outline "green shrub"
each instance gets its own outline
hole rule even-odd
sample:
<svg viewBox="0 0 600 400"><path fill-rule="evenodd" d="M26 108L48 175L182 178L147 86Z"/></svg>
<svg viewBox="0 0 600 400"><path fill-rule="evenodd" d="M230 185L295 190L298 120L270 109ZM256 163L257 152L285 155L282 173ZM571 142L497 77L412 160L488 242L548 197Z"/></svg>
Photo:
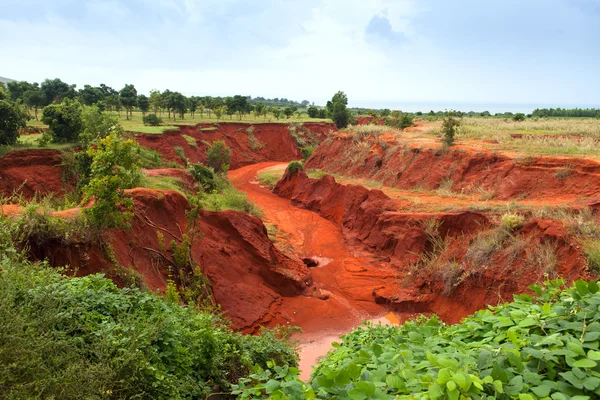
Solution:
<svg viewBox="0 0 600 400"><path fill-rule="evenodd" d="M43 109L42 121L49 126L49 132L52 136L55 143L63 143L74 142L78 140L79 134L83 132L84 128L84 123L82 117L82 109L80 104L76 101L66 98L59 104L50 104Z"/></svg>
<svg viewBox="0 0 600 400"><path fill-rule="evenodd" d="M445 146L452 146L454 143L456 135L461 124L461 119L457 118L455 112L448 112L445 116L442 121L442 125L441 129L443 136L442 142L443 142Z"/></svg>
<svg viewBox="0 0 600 400"><path fill-rule="evenodd" d="M298 171L304 171L304 167L301 161L293 161L289 163L287 169L288 170L290 174L294 174Z"/></svg>
<svg viewBox="0 0 600 400"><path fill-rule="evenodd" d="M138 149L139 145L130 139L124 139L121 135L119 130L115 129L106 137L99 141L97 147L88 149L88 155L93 160L90 167L90 181L83 189L84 201L94 199L92 207L84 209L92 225L97 229L128 226L128 219L132 217L133 200L124 194L124 190L135 187L140 183L142 175L139 165Z"/></svg>
<svg viewBox="0 0 600 400"><path fill-rule="evenodd" d="M227 392L230 384L249 374L253 364L267 368L265 360L273 359L280 365L296 366L297 357L293 348L277 338L275 333L268 332L263 336L246 336L229 331L218 317L172 303L154 294L131 288L119 289L109 280L97 274L81 278L67 278L46 267L2 258L0 262L0 319L4 327L0 330L0 367L1 397L10 399L49 398L64 399L103 398L145 398L164 399L205 398L214 389Z"/></svg>
<svg viewBox="0 0 600 400"><path fill-rule="evenodd" d="M155 114L149 114L145 116L143 116L143 121L144 125L153 126L158 126L162 124L163 120Z"/></svg>
<svg viewBox="0 0 600 400"><path fill-rule="evenodd" d="M190 172L194 178L200 185L203 192L209 193L216 189L216 186L214 172L209 168L201 164L192 164L188 167Z"/></svg>
<svg viewBox="0 0 600 400"><path fill-rule="evenodd" d="M526 117L525 114L521 113L516 113L513 117L512 119L517 122L519 122L524 121Z"/></svg>
<svg viewBox="0 0 600 400"><path fill-rule="evenodd" d="M414 121L412 115L407 113L402 113L404 112L396 110L391 112L390 116L386 118L386 125L393 127L397 129L403 130L406 128L414 125Z"/></svg>
<svg viewBox="0 0 600 400"><path fill-rule="evenodd" d="M304 161L308 160L316 148L314 147L316 146L307 146L301 148L301 151L303 155L303 161Z"/></svg>
<svg viewBox="0 0 600 400"><path fill-rule="evenodd" d="M0 145L15 145L20 134L19 131L26 126L26 114L21 110L19 106L13 104L5 100L0 100Z"/></svg>
<svg viewBox="0 0 600 400"><path fill-rule="evenodd" d="M230 152L230 148L226 145L224 141L215 141L210 145L206 154L207 156L207 162L208 166L212 168L216 173L225 173L228 171L231 160Z"/></svg>
<svg viewBox="0 0 600 400"><path fill-rule="evenodd" d="M102 112L96 105L84 107L82 111L83 131L79 135L79 139L85 148L93 141L106 137L114 127L119 126L119 117L113 114Z"/></svg>
<svg viewBox="0 0 600 400"><path fill-rule="evenodd" d="M598 340L600 336L600 292L597 282L578 281L569 289L563 290L564 281L550 281L545 288L537 286L529 287L537 296L525 295L515 296L514 301L480 311L457 324L447 326L436 317L421 317L397 327L367 324L344 336L312 372L310 386L298 380L296 369L273 368L255 373L234 388L241 398L257 398L272 393L273 397L284 395L288 398L415 399L590 399L597 398L600 391Z"/></svg>

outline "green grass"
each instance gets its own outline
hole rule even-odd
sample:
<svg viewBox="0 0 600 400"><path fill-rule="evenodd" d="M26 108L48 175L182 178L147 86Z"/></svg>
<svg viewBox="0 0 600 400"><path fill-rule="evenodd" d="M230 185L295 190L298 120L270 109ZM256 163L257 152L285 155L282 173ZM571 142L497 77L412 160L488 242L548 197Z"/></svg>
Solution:
<svg viewBox="0 0 600 400"><path fill-rule="evenodd" d="M182 135L183 137L186 141L191 147L197 147L197 143L195 139L192 137L188 135Z"/></svg>
<svg viewBox="0 0 600 400"><path fill-rule="evenodd" d="M145 177L142 181L141 187L158 190L173 190L185 195L187 193L183 186L178 178L170 177Z"/></svg>
<svg viewBox="0 0 600 400"><path fill-rule="evenodd" d="M240 120L236 115L231 118L226 116L218 121L213 113L210 117L205 113L202 118L198 112L193 119L190 114L185 114L185 119L180 119L178 115L175 120L171 117L169 120L167 113L157 115L163 119L163 125L159 126L144 126L142 119L143 117L141 112L134 111L130 120L126 119L125 112L121 112L120 118L120 123L126 131L154 134L162 134L164 131L177 129L176 125L195 125L201 123L234 122L240 122L257 124L275 122L284 123L299 122L297 123L310 122L331 122L331 119L323 119L303 117L299 118L295 117L288 119L284 118L276 119L270 114L266 119L262 117L257 118L252 114L246 115ZM40 121L30 120L28 126L43 128L48 127ZM211 130L215 128L205 128Z"/></svg>
<svg viewBox="0 0 600 400"><path fill-rule="evenodd" d="M285 170L271 170L267 171L257 174L257 178L261 186L263 186L271 190L273 189L284 174Z"/></svg>

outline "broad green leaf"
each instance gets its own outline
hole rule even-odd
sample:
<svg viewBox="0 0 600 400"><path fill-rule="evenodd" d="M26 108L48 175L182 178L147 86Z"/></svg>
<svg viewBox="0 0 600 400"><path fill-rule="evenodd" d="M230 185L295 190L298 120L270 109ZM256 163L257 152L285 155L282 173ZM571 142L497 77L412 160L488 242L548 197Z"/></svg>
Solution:
<svg viewBox="0 0 600 400"><path fill-rule="evenodd" d="M573 365L573 367L582 368L592 368L596 367L597 363L595 361L585 358L587 359L583 359L576 361Z"/></svg>

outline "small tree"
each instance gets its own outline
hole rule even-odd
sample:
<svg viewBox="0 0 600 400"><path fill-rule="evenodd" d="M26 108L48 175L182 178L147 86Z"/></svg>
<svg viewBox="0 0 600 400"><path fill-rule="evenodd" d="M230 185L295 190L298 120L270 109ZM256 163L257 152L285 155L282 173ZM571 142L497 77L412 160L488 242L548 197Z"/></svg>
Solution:
<svg viewBox="0 0 600 400"><path fill-rule="evenodd" d="M28 90L23 93L23 100L25 104L29 107L34 109L35 120L38 120L38 112L39 108L43 106L43 102L44 102L42 93L39 88L38 88Z"/></svg>
<svg viewBox="0 0 600 400"><path fill-rule="evenodd" d="M287 107L285 108L284 108L283 112L288 119L294 114L295 110L291 107Z"/></svg>
<svg viewBox="0 0 600 400"><path fill-rule="evenodd" d="M150 108L149 98L143 94L139 94L137 100L137 104L139 108L143 115L144 117Z"/></svg>
<svg viewBox="0 0 600 400"><path fill-rule="evenodd" d="M0 100L0 145L15 145L19 136L19 130L25 127L27 117L24 111L17 105L4 100Z"/></svg>
<svg viewBox="0 0 600 400"><path fill-rule="evenodd" d="M403 113L402 111L394 110L388 118L386 118L386 124L395 128L402 130L406 128L414 125L413 117L407 113Z"/></svg>
<svg viewBox="0 0 600 400"><path fill-rule="evenodd" d="M87 152L92 159L90 181L84 188L84 201L94 200L93 205L85 211L92 225L98 229L118 227L124 228L128 226L128 221L132 216L133 200L125 195L125 189L136 187L140 183L141 175L139 164L139 145L130 139L124 139L119 128L114 128L108 136L100 140L97 147L90 147Z"/></svg>
<svg viewBox="0 0 600 400"><path fill-rule="evenodd" d="M130 118L132 112L132 108L137 104L137 91L134 86L130 84L126 84L123 89L119 92L120 104L126 108L126 119Z"/></svg>
<svg viewBox="0 0 600 400"><path fill-rule="evenodd" d="M454 112L451 111L447 113L443 119L441 128L443 136L444 136L442 140L445 146L452 146L455 140L455 136L458 131L458 129L461 124L461 119L458 118Z"/></svg>
<svg viewBox="0 0 600 400"><path fill-rule="evenodd" d="M266 108L266 107L263 103L259 102L256 102L254 106L254 113L257 118L263 115L263 113Z"/></svg>
<svg viewBox="0 0 600 400"><path fill-rule="evenodd" d="M328 102L327 107L330 113L330 116L333 120L335 124L339 129L347 127L350 120L350 113L347 107L348 101L347 97L344 92L340 91L335 94L330 102Z"/></svg>
<svg viewBox="0 0 600 400"><path fill-rule="evenodd" d="M387 117L391 115L391 110L386 108L387 109L383 109L380 114L382 118L383 117Z"/></svg>
<svg viewBox="0 0 600 400"><path fill-rule="evenodd" d="M228 171L231 160L230 153L230 148L226 145L224 141L214 141L206 153L208 166L212 168L216 173L225 173Z"/></svg>
<svg viewBox="0 0 600 400"><path fill-rule="evenodd" d="M82 116L82 110L80 104L76 101L66 98L59 104L50 104L43 109L42 121L49 126L49 132L52 137L54 142L58 143L75 142L78 138L80 133L83 132L84 126Z"/></svg>
<svg viewBox="0 0 600 400"><path fill-rule="evenodd" d="M214 180L214 171L207 167L202 164L192 164L188 167L191 174L201 187L203 192L209 193L216 189L216 184Z"/></svg>
<svg viewBox="0 0 600 400"><path fill-rule="evenodd" d="M226 107L224 106L219 106L221 107L217 107L213 110L217 120L217 122L220 120L226 111Z"/></svg>
<svg viewBox="0 0 600 400"><path fill-rule="evenodd" d="M312 106L308 107L307 113L310 118L317 118L319 113L319 109L315 106Z"/></svg>
<svg viewBox="0 0 600 400"><path fill-rule="evenodd" d="M154 113L154 114L158 115L158 112L162 110L164 107L164 99L160 92L157 90L152 90L150 93L149 101L150 109L151 107Z"/></svg>
<svg viewBox="0 0 600 400"><path fill-rule="evenodd" d="M513 120L517 122L521 122L525 120L525 118L526 118L524 113L517 113L513 116Z"/></svg>
<svg viewBox="0 0 600 400"><path fill-rule="evenodd" d="M83 132L79 134L79 139L85 148L92 142L105 137L115 128L119 126L119 118L115 115L102 112L100 110L96 105L84 107L82 112L83 128Z"/></svg>
<svg viewBox="0 0 600 400"><path fill-rule="evenodd" d="M143 117L143 121L144 125L154 126L158 126L163 123L162 119L155 114L150 114L148 115Z"/></svg>

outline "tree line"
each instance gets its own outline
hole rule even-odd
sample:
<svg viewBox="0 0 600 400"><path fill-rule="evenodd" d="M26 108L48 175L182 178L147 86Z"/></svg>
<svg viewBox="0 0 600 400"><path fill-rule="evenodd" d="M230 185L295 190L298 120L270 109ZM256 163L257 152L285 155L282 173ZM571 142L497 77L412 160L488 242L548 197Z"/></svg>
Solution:
<svg viewBox="0 0 600 400"><path fill-rule="evenodd" d="M537 117L579 117L596 118L600 118L600 109L592 108L583 109L579 108L570 109L556 108L543 108L541 109L535 109L532 114Z"/></svg>
<svg viewBox="0 0 600 400"><path fill-rule="evenodd" d="M77 91L76 85L71 85L57 78L46 80L40 84L36 82L32 83L25 81L13 81L6 83L5 88L8 94L8 100L22 104L29 111L33 111L36 121L39 110L53 103L60 103L65 99L77 100L84 106L96 105L103 111L115 111L119 113L125 111L127 120L131 117L133 109L138 109L144 115L151 111L156 114L167 114L169 119L183 118L189 113L193 117L198 112L202 115L206 112L210 117L214 114L219 118L225 115L242 117L253 112L258 116L265 116L269 113L273 114L276 119L283 117L289 118L300 109L306 109L309 104L308 99L299 103L285 98L265 99L261 97L254 98L240 95L224 97L200 96L185 96L179 92L168 90L160 91L154 90L147 96L138 92L134 85L126 84L120 91L104 84L97 86L86 85Z"/></svg>

